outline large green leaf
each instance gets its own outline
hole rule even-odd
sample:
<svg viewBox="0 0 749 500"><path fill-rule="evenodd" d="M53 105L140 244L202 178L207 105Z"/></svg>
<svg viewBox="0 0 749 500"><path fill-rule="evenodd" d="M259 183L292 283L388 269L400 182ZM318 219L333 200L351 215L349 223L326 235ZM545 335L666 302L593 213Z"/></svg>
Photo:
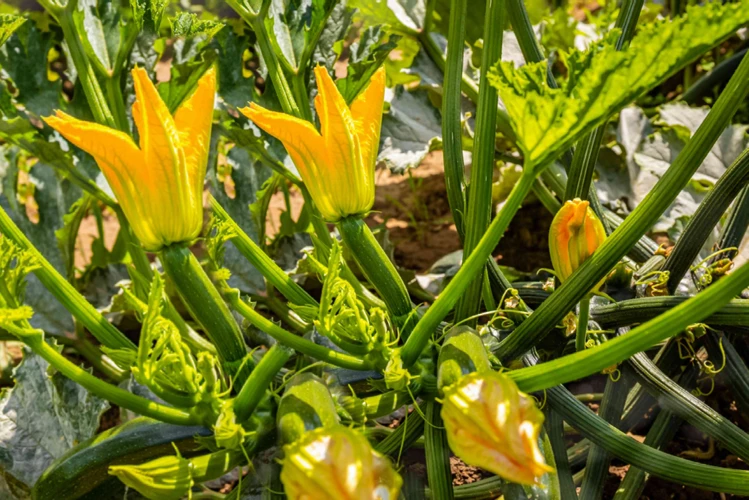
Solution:
<svg viewBox="0 0 749 500"><path fill-rule="evenodd" d="M738 28L749 21L749 0L725 4L715 2L689 8L687 14L674 20L662 21L644 25L626 51L616 51L613 41L617 35L615 31L587 52L561 53L567 69L568 77L557 90L548 85L546 75L547 62L543 61L517 68L513 64L502 62L492 69L490 80L499 90L528 165L543 167L572 145L583 135L629 103L708 50L736 32Z"/></svg>
<svg viewBox="0 0 749 500"><path fill-rule="evenodd" d="M391 170L397 173L403 173L410 168L417 167L429 152L441 146L441 117L439 111L431 102L427 91L420 89L409 91L399 85L390 103L390 109L383 117L381 135L379 160L384 161Z"/></svg>
<svg viewBox="0 0 749 500"><path fill-rule="evenodd" d="M5 392L0 400L0 469L17 494L29 489L55 458L59 457L79 443L93 436L99 426L99 419L102 413L109 408L109 403L91 394L80 386L56 372L50 376L48 363L28 349L24 348L24 361L14 371L15 387Z"/></svg>

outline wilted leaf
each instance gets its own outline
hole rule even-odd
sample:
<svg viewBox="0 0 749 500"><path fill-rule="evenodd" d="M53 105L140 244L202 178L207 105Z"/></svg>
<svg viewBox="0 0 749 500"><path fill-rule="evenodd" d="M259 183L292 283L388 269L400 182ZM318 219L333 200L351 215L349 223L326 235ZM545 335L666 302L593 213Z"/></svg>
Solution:
<svg viewBox="0 0 749 500"><path fill-rule="evenodd" d="M492 69L490 81L499 88L501 97L506 107L521 148L529 165L542 167L566 150L584 134L645 92L732 34L749 20L749 0L731 4L709 3L703 6L690 7L687 14L672 21L664 21L642 26L626 51L616 51L613 41L618 33L612 31L605 41L596 45L586 53L575 52L563 54L569 77L557 90L548 86L546 73L547 62L543 61L518 68L508 63L501 63Z"/></svg>
<svg viewBox="0 0 749 500"><path fill-rule="evenodd" d="M29 489L51 462L79 443L93 436L98 428L100 415L109 408L109 403L91 394L80 386L56 372L50 376L48 363L29 349L24 347L24 361L14 371L15 387L5 392L0 402L0 465L5 476L17 481Z"/></svg>
<svg viewBox="0 0 749 500"><path fill-rule="evenodd" d="M427 92L423 90L407 91L402 87L398 87L390 102L390 109L383 117L381 136L381 147L378 159L385 162L391 170L397 173L403 173L408 169L419 165L426 155L441 144L441 117L438 110L431 104Z"/></svg>

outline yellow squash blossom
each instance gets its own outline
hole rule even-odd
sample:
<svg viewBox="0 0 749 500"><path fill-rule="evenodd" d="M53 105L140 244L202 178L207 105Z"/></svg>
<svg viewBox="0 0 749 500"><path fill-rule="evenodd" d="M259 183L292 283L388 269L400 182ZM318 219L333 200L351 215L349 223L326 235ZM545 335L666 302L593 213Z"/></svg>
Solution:
<svg viewBox="0 0 749 500"><path fill-rule="evenodd" d="M567 201L557 213L552 222L549 234L549 246L552 263L560 281L564 282L605 240L606 234L603 225L590 207L589 202L577 199Z"/></svg>
<svg viewBox="0 0 749 500"><path fill-rule="evenodd" d="M107 180L133 229L146 250L155 251L172 243L192 240L200 234L202 223L202 194L208 154L216 86L216 74L212 67L199 80L196 90L182 104L172 116L144 69L135 67L132 72L136 97L131 113L141 138L138 146L127 133L94 123L79 120L60 111L44 120L72 143L93 156Z"/></svg>
<svg viewBox="0 0 749 500"><path fill-rule="evenodd" d="M538 482L542 475L553 470L545 462L538 445L538 435L543 422L543 415L530 397L520 391L511 379L499 373L489 371L469 374L445 389L441 415L444 421L449 446L455 454L468 464L480 467L492 472L509 481L529 485Z"/></svg>
<svg viewBox="0 0 749 500"><path fill-rule="evenodd" d="M315 72L318 89L315 105L321 126L320 133L311 122L281 113L270 111L252 103L241 111L259 127L283 143L299 172L320 212L327 221L335 222L346 216L367 213L374 203L374 171L378 152L385 84L385 73L382 67L373 76L367 88L348 106L325 68L317 65Z"/></svg>
<svg viewBox="0 0 749 500"><path fill-rule="evenodd" d="M397 500L402 483L401 477L394 469L388 459L373 450L367 440L360 432L338 425L331 428L319 428L308 432L297 441L284 447L285 457L282 464L281 480L284 485L286 495L293 500L316 500L320 499L339 500Z"/></svg>

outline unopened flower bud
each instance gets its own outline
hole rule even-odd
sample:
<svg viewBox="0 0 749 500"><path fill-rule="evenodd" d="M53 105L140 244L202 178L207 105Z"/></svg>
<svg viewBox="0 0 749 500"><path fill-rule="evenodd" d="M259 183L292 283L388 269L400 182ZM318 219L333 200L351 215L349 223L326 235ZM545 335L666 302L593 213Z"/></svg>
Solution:
<svg viewBox="0 0 749 500"><path fill-rule="evenodd" d="M566 202L557 213L552 222L549 234L549 249L553 266L559 280L563 282L588 259L606 238L605 230L601 222L589 206L589 202L577 199Z"/></svg>
<svg viewBox="0 0 749 500"><path fill-rule="evenodd" d="M354 430L341 426L337 426L331 429L322 428L306 433L303 438L284 448L285 455L281 477L288 498L295 500L314 500L323 498L333 500L396 500L403 481L387 459L373 450L364 436Z"/></svg>
<svg viewBox="0 0 749 500"><path fill-rule="evenodd" d="M545 462L538 446L538 434L543 421L543 415L530 397L520 392L512 380L501 374L489 371L465 376L456 383L444 389L445 394L441 414L443 418L449 444L454 453L468 464L488 470L512 482L523 484L535 484L543 474L552 470Z"/></svg>
<svg viewBox="0 0 749 500"><path fill-rule="evenodd" d="M115 476L127 486L136 490L142 495L151 500L177 500L189 494L193 485L193 481L190 461L178 455L159 457L158 458L140 465L118 465L109 467L109 474Z"/></svg>

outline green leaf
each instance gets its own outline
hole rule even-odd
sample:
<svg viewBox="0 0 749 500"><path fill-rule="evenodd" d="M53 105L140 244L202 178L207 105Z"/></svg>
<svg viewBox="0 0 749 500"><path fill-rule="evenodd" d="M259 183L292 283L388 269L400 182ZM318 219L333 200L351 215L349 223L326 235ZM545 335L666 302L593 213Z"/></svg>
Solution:
<svg viewBox="0 0 749 500"><path fill-rule="evenodd" d="M239 36L232 30L225 29L218 32L215 39L219 46L218 67L218 74L219 78L218 87L219 96L228 104L235 107L241 107L246 106L248 102L256 100L255 79L253 75L246 76L243 71L243 53L247 49L249 42L245 36Z"/></svg>
<svg viewBox="0 0 749 500"><path fill-rule="evenodd" d="M350 0L348 3L349 7L357 9L356 18L361 19L370 24L388 24L393 32L416 37L423 29L427 8L425 0Z"/></svg>
<svg viewBox="0 0 749 500"><path fill-rule="evenodd" d="M347 66L347 76L336 81L337 86L347 103L351 103L355 98L368 84L374 74L385 61L390 53L396 46L400 36L391 34L385 42L387 32L383 26L373 26L368 28L360 35L359 39L351 45L349 62Z"/></svg>
<svg viewBox="0 0 749 500"><path fill-rule="evenodd" d="M0 400L0 467L6 479L14 482L16 487L25 490L31 487L51 462L79 443L93 436L99 426L99 418L109 407L109 403L93 395L75 383L56 372L50 376L48 363L28 349L24 347L24 361L16 369L14 373L16 384L14 388L5 392Z"/></svg>
<svg viewBox="0 0 749 500"><path fill-rule="evenodd" d="M438 110L432 105L427 91L423 90L408 91L402 87L397 87L388 112L383 117L381 135L381 147L378 160L384 161L391 170L397 173L403 173L410 168L417 167L429 152L441 146L441 116Z"/></svg>
<svg viewBox="0 0 749 500"><path fill-rule="evenodd" d="M271 44L275 49L283 63L291 72L296 74L305 71L309 56L313 53L315 44L326 24L326 20L336 3L332 0L272 0L270 6L268 14L265 21Z"/></svg>
<svg viewBox="0 0 749 500"><path fill-rule="evenodd" d="M351 26L351 22L353 18L354 11L346 7L346 2L340 2L333 8L321 33L317 44L315 47L313 61L323 65L327 68L332 68L339 57L343 47L343 43Z"/></svg>
<svg viewBox="0 0 749 500"><path fill-rule="evenodd" d="M200 20L196 14L186 12L182 12L175 18L171 20L173 33L174 37L193 37L201 35L211 38L226 25L218 21Z"/></svg>
<svg viewBox="0 0 749 500"><path fill-rule="evenodd" d="M188 61L180 64L172 64L170 69L171 77L169 81L163 83L158 86L158 92L172 113L176 111L182 103L192 92L196 87L198 82L205 72L212 66L216 59L215 53L209 52L204 54L202 58Z"/></svg>
<svg viewBox="0 0 749 500"><path fill-rule="evenodd" d="M55 171L42 163L37 163L29 172L29 182L34 185L34 199L38 206L38 221L32 220L28 217L24 206L19 206L16 197L18 155L12 151L8 153L11 161L6 161L4 156L0 154L0 173L3 177L3 189L0 193L0 204L14 222L41 253L61 274L65 275L65 263L54 232L61 227L63 218L69 207L80 195L80 191L73 188L68 181L62 181L55 175ZM39 328L51 335L58 335L75 330L70 315L62 305L54 298L38 280L34 274L27 275L26 303L34 308L35 314L31 322L34 327Z"/></svg>
<svg viewBox="0 0 749 500"><path fill-rule="evenodd" d="M124 23L120 14L120 8L118 3L111 0L78 0L76 8L73 14L77 29L82 33L86 33L86 37L81 37L87 54L100 74L105 75L118 74L122 67L122 62L125 61L134 38L136 27L134 23Z"/></svg>
<svg viewBox="0 0 749 500"><path fill-rule="evenodd" d="M79 184L90 186L92 192L98 190L99 188L88 173L82 171L74 162L69 152L65 151L58 142L44 136L42 131L33 126L31 122L19 116L12 119L5 119L0 116L0 139L14 145L36 157L41 162L54 168L62 177L75 178Z"/></svg>
<svg viewBox="0 0 749 500"><path fill-rule="evenodd" d="M164 12L169 0L130 0L131 7L133 11L135 23L138 29L154 34L158 33Z"/></svg>
<svg viewBox="0 0 749 500"><path fill-rule="evenodd" d="M687 14L674 20L666 20L642 26L627 50L617 52L612 42L616 35L615 30L603 41L587 52L562 53L569 77L557 90L549 87L546 80L546 61L527 65L517 69L511 63L500 63L492 69L490 80L499 90L527 163L532 167L543 167L569 147L592 128L599 125L611 115L729 36L749 20L749 0L724 5L716 2L689 8Z"/></svg>
<svg viewBox="0 0 749 500"><path fill-rule="evenodd" d="M56 43L51 33L43 33L31 23L23 23L0 49L0 66L9 76L17 90L16 101L24 106L27 110L36 115L43 116L51 114L54 109L61 108L61 81L52 82L47 77L47 56L49 51Z"/></svg>
<svg viewBox="0 0 749 500"><path fill-rule="evenodd" d="M263 184L271 175L270 169L258 161L253 160L247 150L239 147L233 147L226 156L226 161L232 167L231 174L235 189L232 197L227 194L222 183L217 178L214 167L209 174L211 192L215 198L244 231L255 241L257 241L258 230L255 222L250 212L250 205L257 201L258 192ZM232 244L227 244L225 255L225 265L231 272L231 277L228 282L231 287L238 288L246 293L255 293L264 289L264 280L262 276L239 252ZM215 165L215 160L209 160L209 165Z"/></svg>
<svg viewBox="0 0 749 500"><path fill-rule="evenodd" d="M20 26L27 20L22 17L9 14L0 14L0 46L2 46L19 26Z"/></svg>
<svg viewBox="0 0 749 500"><path fill-rule="evenodd" d="M63 216L63 226L55 232L65 265L66 271L66 275L69 281L74 282L75 276L75 253L76 241L81 223L86 216L91 206L93 200L89 195L85 195L80 198L71 206L69 212Z"/></svg>

